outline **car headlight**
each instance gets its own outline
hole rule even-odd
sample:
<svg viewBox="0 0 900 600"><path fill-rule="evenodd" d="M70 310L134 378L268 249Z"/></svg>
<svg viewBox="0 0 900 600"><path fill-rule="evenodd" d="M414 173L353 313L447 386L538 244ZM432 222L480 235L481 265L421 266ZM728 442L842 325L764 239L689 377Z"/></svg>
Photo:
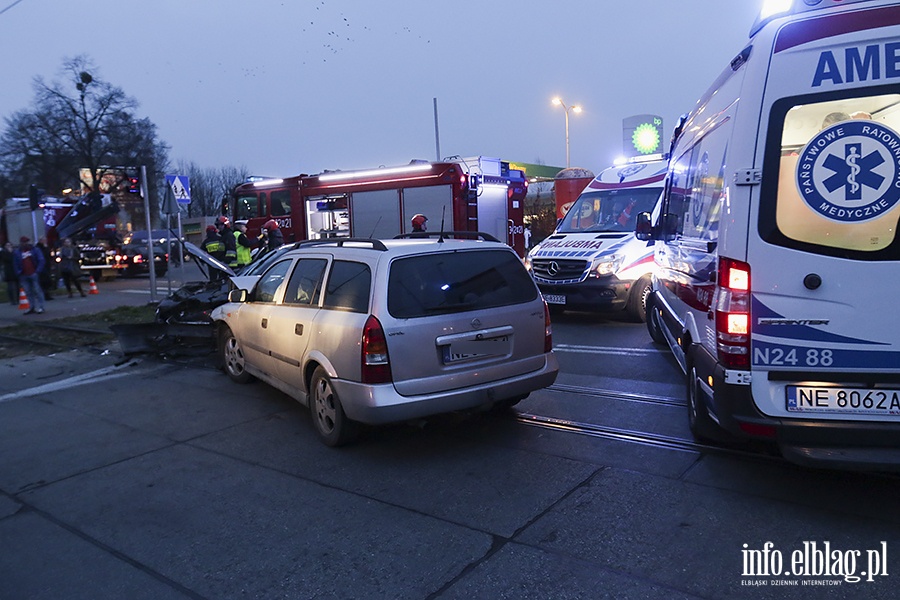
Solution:
<svg viewBox="0 0 900 600"><path fill-rule="evenodd" d="M533 261L530 254L524 258L524 265L527 271L531 272L533 264Z"/></svg>
<svg viewBox="0 0 900 600"><path fill-rule="evenodd" d="M591 275L596 277L609 275L615 273L621 265L624 258L623 255L600 256L593 260L591 268Z"/></svg>

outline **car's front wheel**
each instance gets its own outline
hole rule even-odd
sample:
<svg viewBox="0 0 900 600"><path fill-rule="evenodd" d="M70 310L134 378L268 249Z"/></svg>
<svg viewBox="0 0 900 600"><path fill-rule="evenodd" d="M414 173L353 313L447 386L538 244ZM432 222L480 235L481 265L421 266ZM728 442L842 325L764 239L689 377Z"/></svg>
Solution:
<svg viewBox="0 0 900 600"><path fill-rule="evenodd" d="M234 381L242 384L251 382L254 378L251 374L246 371L246 363L243 348L240 342L234 335L228 326L223 326L220 332L219 339L220 361L227 375Z"/></svg>
<svg viewBox="0 0 900 600"><path fill-rule="evenodd" d="M647 318L648 301L651 291L651 280L649 276L645 275L637 280L634 284L627 300L626 309L629 319L635 322L644 322Z"/></svg>
<svg viewBox="0 0 900 600"><path fill-rule="evenodd" d="M322 366L316 368L311 378L309 404L313 425L322 442L329 446L334 447L346 444L355 439L358 434L358 424L347 417L329 376Z"/></svg>

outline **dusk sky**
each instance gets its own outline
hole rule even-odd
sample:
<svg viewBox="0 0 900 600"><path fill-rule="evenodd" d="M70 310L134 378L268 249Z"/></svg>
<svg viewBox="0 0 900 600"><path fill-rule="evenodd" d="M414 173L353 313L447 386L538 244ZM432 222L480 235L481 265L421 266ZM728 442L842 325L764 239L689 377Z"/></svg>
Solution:
<svg viewBox="0 0 900 600"><path fill-rule="evenodd" d="M690 110L700 95L745 44L762 0L521 0L517 2L403 0L0 0L0 81L0 118L31 106L34 76L58 81L64 60L86 54L97 67L93 75L119 87L140 103L137 114L157 124L159 137L170 146L170 161L189 160L204 168L245 167L253 174L269 176L405 164L411 159L436 159L433 97L437 98L441 156L493 156L506 160L565 166L565 118L563 109L550 104L554 95L584 107L582 114L570 114L570 163L598 172L622 153L622 118L649 112L663 117L667 141L677 116Z"/></svg>

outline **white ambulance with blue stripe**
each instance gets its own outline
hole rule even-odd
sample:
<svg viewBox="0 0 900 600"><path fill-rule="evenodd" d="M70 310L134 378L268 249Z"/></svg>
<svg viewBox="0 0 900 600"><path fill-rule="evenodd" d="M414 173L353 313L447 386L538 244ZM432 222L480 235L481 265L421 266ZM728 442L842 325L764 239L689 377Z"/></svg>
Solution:
<svg viewBox="0 0 900 600"><path fill-rule="evenodd" d="M900 319L897 311L900 258L900 2L879 0L768 0L748 42L675 131L665 189L658 214L639 216L638 237L655 241L656 276L648 302L647 326L654 340L668 344L687 375L688 421L696 438L774 441L788 460L807 465L900 470Z"/></svg>
<svg viewBox="0 0 900 600"><path fill-rule="evenodd" d="M553 233L530 251L526 258L526 265L551 309L556 312L566 309L597 312L623 312L632 320L643 321L653 268L653 247L646 242L637 240L634 234L636 218L640 212L652 210L658 201L666 172L667 162L661 154L633 159L627 163L605 169L588 184L563 217Z"/></svg>

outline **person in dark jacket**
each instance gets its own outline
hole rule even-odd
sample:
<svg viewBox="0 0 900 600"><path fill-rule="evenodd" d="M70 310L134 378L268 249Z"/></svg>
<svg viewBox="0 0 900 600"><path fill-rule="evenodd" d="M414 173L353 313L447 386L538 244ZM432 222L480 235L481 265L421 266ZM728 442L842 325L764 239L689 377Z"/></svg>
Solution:
<svg viewBox="0 0 900 600"><path fill-rule="evenodd" d="M19 246L14 252L14 267L20 283L25 292L30 308L25 314L43 313L45 299L39 281L40 274L45 268L43 253L32 245L28 237L22 235Z"/></svg>
<svg viewBox="0 0 900 600"><path fill-rule="evenodd" d="M264 239L265 246L268 251L274 250L284 244L284 238L282 233L278 224L274 219L270 219L263 225L261 234L259 239L261 243Z"/></svg>
<svg viewBox="0 0 900 600"><path fill-rule="evenodd" d="M45 237L41 237L35 245L35 248L39 250L43 255L44 261L44 267L39 276L40 286L46 300L54 300L53 293L56 287L55 270L55 263L52 256Z"/></svg>
<svg viewBox="0 0 900 600"><path fill-rule="evenodd" d="M225 258L225 247L221 237L215 225L209 225L206 229L206 237L200 245L200 248L218 260L224 262Z"/></svg>
<svg viewBox="0 0 900 600"><path fill-rule="evenodd" d="M14 306L18 305L19 283L14 264L14 248L12 242L6 242L4 246L0 251L0 262L2 266L3 279L7 286L7 292L10 304Z"/></svg>
<svg viewBox="0 0 900 600"><path fill-rule="evenodd" d="M233 229L231 223L227 217L222 216L217 219L217 226L225 251L225 257L224 262L233 269L237 267L237 256L236 243Z"/></svg>
<svg viewBox="0 0 900 600"><path fill-rule="evenodd" d="M80 258L80 252L77 246L75 246L70 238L65 238L58 252L60 273L68 293L69 298L73 298L73 285L77 290L82 298L86 296L79 280L81 275Z"/></svg>

